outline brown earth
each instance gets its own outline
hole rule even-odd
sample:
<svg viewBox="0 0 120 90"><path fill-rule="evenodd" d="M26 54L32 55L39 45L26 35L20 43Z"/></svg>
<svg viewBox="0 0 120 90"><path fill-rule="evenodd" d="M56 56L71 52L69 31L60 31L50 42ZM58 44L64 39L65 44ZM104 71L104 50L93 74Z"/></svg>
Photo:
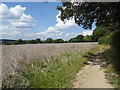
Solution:
<svg viewBox="0 0 120 90"><path fill-rule="evenodd" d="M107 63L105 59L103 59L103 55L100 53L97 54L93 56L95 57L91 59L90 60L87 64L86 62L87 65L80 70L76 76L76 79L73 84L74 86L74 88L114 88L108 81L105 76L105 75L104 71L107 65Z"/></svg>

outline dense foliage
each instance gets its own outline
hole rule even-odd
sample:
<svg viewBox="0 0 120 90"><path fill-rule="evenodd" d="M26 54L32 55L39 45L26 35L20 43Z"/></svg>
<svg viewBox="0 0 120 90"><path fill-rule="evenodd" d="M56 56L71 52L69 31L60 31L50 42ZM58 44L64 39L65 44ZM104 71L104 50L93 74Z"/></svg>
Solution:
<svg viewBox="0 0 120 90"><path fill-rule="evenodd" d="M83 37L85 36L81 35L78 35L78 36L70 39L69 42L83 42Z"/></svg>
<svg viewBox="0 0 120 90"><path fill-rule="evenodd" d="M63 1L62 6L56 8L60 11L61 11L61 15L60 16L61 20L65 22L68 19L74 18L76 25L77 23L80 27L81 26L86 29L90 29L92 28L92 24L95 22L97 27L104 27L102 28L104 29L99 28L101 29L97 28L98 29L94 31L92 38L96 40L99 40L99 43L106 44L110 44L111 46L112 52L112 56L111 58L115 67L117 67L118 71L120 70L120 54L119 56L120 50L120 41L119 43L120 37L120 20L118 19L120 16L120 1L118 2L72 2L74 3L68 2L64 2ZM110 35L110 32L112 32L112 35Z"/></svg>
<svg viewBox="0 0 120 90"><path fill-rule="evenodd" d="M97 27L93 32L93 33L92 37L93 41L98 41L98 39L100 39L102 37L110 34L110 30L106 28L102 27Z"/></svg>
<svg viewBox="0 0 120 90"><path fill-rule="evenodd" d="M116 69L119 70L120 70L120 54L119 56L120 52L120 41L119 43L120 39L120 31L116 31L114 32L113 32L111 40L111 44L113 52L113 62L115 66ZM114 61L115 60L117 61ZM120 73L120 72L119 71L119 73Z"/></svg>
<svg viewBox="0 0 120 90"><path fill-rule="evenodd" d="M52 43L53 41L53 39L51 38L49 38L45 40L44 43Z"/></svg>
<svg viewBox="0 0 120 90"><path fill-rule="evenodd" d="M57 39L52 41L54 42L52 43L62 43L66 42L62 39Z"/></svg>
<svg viewBox="0 0 120 90"><path fill-rule="evenodd" d="M114 28L119 28L120 24L120 20L117 18L120 17L120 2L113 2L115 3L111 2L73 2L75 3L67 2L63 2L63 6L57 7L57 9L61 11L61 17L60 15L61 20L66 21L64 20L74 18L75 22L76 23L80 26L81 26L86 29L88 28L92 28L92 25L95 21L97 26L102 26L110 28L112 30L116 29Z"/></svg>
<svg viewBox="0 0 120 90"><path fill-rule="evenodd" d="M112 34L101 37L98 41L99 44L105 44L110 45L111 41L110 37L111 39L111 35Z"/></svg>

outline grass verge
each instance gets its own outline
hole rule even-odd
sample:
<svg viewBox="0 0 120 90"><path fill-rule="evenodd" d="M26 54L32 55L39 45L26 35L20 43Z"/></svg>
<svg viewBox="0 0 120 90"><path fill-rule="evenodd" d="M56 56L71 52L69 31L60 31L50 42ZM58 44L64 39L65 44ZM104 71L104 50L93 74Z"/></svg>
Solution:
<svg viewBox="0 0 120 90"><path fill-rule="evenodd" d="M78 52L69 54L67 53L64 54L60 57L51 57L47 59L38 61L31 64L27 65L28 69L28 71L25 76L28 80L30 84L30 87L41 88L68 88L72 87L73 81L75 78L75 76L79 70L83 67L85 62L90 58L88 57L83 57L89 53L96 53L100 48L99 49L97 45L96 48L95 48L91 50L87 53L86 51L86 53Z"/></svg>
<svg viewBox="0 0 120 90"><path fill-rule="evenodd" d="M112 84L117 88L119 88L119 90L120 90L120 71L119 71L114 67L116 67L114 63L115 62L113 57L115 57L113 55L114 51L115 50L113 50L110 48L104 52L105 58L109 61L109 65L107 66L107 70L104 72L106 72L106 76L107 78L110 82Z"/></svg>

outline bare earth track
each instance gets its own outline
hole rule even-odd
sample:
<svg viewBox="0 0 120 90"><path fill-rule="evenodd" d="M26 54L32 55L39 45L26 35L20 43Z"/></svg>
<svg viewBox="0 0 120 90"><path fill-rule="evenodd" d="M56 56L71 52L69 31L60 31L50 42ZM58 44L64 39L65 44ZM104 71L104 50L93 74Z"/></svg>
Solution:
<svg viewBox="0 0 120 90"><path fill-rule="evenodd" d="M102 54L100 53L96 55L95 56L95 57L89 61L85 67L83 67L83 69L79 71L76 77L76 79L74 83L73 82L74 88L109 88L107 89L111 88L115 88L110 84L109 83L105 77L105 75L104 71L107 64L105 60L103 58Z"/></svg>

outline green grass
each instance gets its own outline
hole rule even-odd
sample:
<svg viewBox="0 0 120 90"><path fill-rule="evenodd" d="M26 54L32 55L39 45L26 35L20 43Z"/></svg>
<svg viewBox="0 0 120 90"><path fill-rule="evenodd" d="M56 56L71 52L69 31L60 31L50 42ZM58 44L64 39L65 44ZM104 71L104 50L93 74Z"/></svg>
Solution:
<svg viewBox="0 0 120 90"><path fill-rule="evenodd" d="M106 72L106 76L107 78L110 82L112 84L117 88L119 88L119 90L120 90L120 71L117 70L115 65L114 62L115 62L113 56L114 58L113 54L114 52L115 51L110 48L104 52L105 58L108 60L109 64L107 67L107 70L104 72Z"/></svg>
<svg viewBox="0 0 120 90"><path fill-rule="evenodd" d="M109 64L106 71L105 70L106 74L106 77L114 87L119 88L120 88L120 78L113 67L113 65L111 64Z"/></svg>
<svg viewBox="0 0 120 90"><path fill-rule="evenodd" d="M25 76L28 80L30 84L30 87L41 88L68 88L72 87L73 80L75 79L75 76L79 70L83 67L85 62L89 59L89 57L85 57L83 56L88 55L88 53L77 52L77 53L70 54L66 53L61 55L63 56L59 57L51 57L47 59L38 61L32 64L28 65L28 71L26 75ZM89 53L94 53L98 51L100 49L97 47L89 51Z"/></svg>

